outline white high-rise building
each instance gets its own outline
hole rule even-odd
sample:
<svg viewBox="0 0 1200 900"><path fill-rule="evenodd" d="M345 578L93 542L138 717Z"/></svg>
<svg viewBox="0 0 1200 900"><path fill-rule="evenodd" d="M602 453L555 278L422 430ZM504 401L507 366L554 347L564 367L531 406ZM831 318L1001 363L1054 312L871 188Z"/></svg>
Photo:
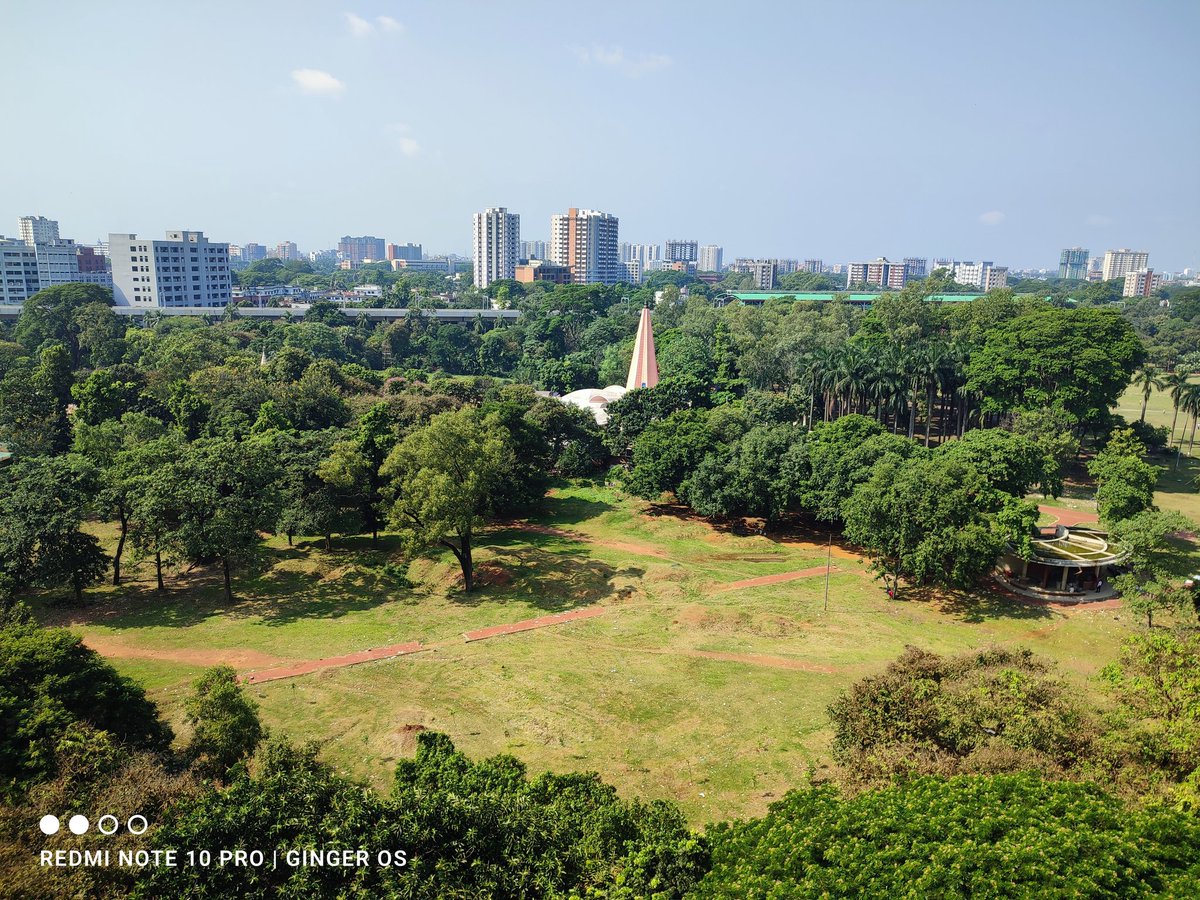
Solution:
<svg viewBox="0 0 1200 900"><path fill-rule="evenodd" d="M0 235L0 304L20 304L39 291L38 266L36 252L33 246L20 239L7 239Z"/></svg>
<svg viewBox="0 0 1200 900"><path fill-rule="evenodd" d="M570 208L567 213L552 215L550 256L553 263L570 267L573 284L615 284L623 280L626 274L619 258L618 243L618 217L594 210Z"/></svg>
<svg viewBox="0 0 1200 900"><path fill-rule="evenodd" d="M979 263L968 261L953 261L949 267L952 273L953 280L959 284L970 285L985 291L1007 286L1008 267L995 266L991 261L983 261ZM938 268L943 267L939 264L945 261L938 261Z"/></svg>
<svg viewBox="0 0 1200 900"><path fill-rule="evenodd" d="M722 261L723 251L722 247L715 245L704 245L699 248L698 271L707 272L720 272L722 269Z"/></svg>
<svg viewBox="0 0 1200 900"><path fill-rule="evenodd" d="M60 239L59 222L40 216L25 216L19 218L19 229L21 240L30 246L40 243L49 243Z"/></svg>
<svg viewBox="0 0 1200 900"><path fill-rule="evenodd" d="M642 276L641 263L636 260L629 260L624 262L620 263L624 274L622 280L629 284L634 285L640 284L642 280Z"/></svg>
<svg viewBox="0 0 1200 900"><path fill-rule="evenodd" d="M537 240L527 241L523 240L521 243L521 251L520 255L522 259L534 259L546 261L549 259L549 241Z"/></svg>
<svg viewBox="0 0 1200 900"><path fill-rule="evenodd" d="M664 258L666 262L687 262L696 263L698 259L698 241L692 240L668 239L665 244L664 251Z"/></svg>
<svg viewBox="0 0 1200 900"><path fill-rule="evenodd" d="M199 231L167 231L165 240L140 239L134 234L109 234L109 253L112 269L114 304L122 306L199 307L225 307L232 299L228 243L212 243Z"/></svg>
<svg viewBox="0 0 1200 900"><path fill-rule="evenodd" d="M503 207L487 208L484 212L473 214L473 243L474 285L478 288L485 288L495 281L515 278L515 271L520 255L520 218L518 214L510 213Z"/></svg>
<svg viewBox="0 0 1200 900"><path fill-rule="evenodd" d="M1139 270L1128 272L1123 276L1124 281L1122 297L1149 296L1161 288L1163 279L1161 273L1156 273L1153 269L1144 268Z"/></svg>
<svg viewBox="0 0 1200 900"><path fill-rule="evenodd" d="M1107 250L1104 255L1102 266L1102 280L1106 281L1123 277L1130 272L1135 272L1148 267L1148 251L1137 251L1124 248L1116 250Z"/></svg>
<svg viewBox="0 0 1200 900"><path fill-rule="evenodd" d="M37 261L39 282L39 290L52 286L80 281L76 244L72 239L56 239L46 242L39 242L33 245Z"/></svg>

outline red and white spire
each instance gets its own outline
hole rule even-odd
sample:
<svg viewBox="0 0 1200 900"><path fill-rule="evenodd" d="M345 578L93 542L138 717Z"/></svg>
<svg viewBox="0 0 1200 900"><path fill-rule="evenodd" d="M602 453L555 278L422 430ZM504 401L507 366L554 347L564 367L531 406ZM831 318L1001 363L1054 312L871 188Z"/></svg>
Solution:
<svg viewBox="0 0 1200 900"><path fill-rule="evenodd" d="M625 389L652 388L658 384L659 379L651 321L651 313L649 307L643 307L635 340L633 355Z"/></svg>

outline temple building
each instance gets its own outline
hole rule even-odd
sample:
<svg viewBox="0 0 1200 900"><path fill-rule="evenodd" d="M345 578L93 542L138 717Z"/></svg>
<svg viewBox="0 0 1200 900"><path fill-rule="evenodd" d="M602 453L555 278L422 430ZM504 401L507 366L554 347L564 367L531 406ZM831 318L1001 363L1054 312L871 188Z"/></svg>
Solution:
<svg viewBox="0 0 1200 900"><path fill-rule="evenodd" d="M608 420L606 408L609 403L621 398L629 391L640 388L653 388L659 383L659 378L652 327L650 308L644 307L641 312L631 363L625 386L611 385L602 389L583 389L571 392L560 398L562 402L578 406L591 411L598 424L606 424Z"/></svg>

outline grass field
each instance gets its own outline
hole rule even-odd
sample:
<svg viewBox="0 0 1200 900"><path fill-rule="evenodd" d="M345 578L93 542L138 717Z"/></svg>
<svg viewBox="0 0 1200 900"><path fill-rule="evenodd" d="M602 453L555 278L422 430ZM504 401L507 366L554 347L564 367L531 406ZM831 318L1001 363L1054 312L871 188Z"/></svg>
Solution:
<svg viewBox="0 0 1200 900"><path fill-rule="evenodd" d="M948 653L994 644L1024 645L1057 660L1066 674L1094 690L1089 677L1113 657L1131 624L1119 609L1085 609L1064 613L987 594L889 601L861 560L835 546L827 612L823 576L739 589L723 588L731 582L822 566L827 548L820 543L738 535L670 514L603 488L568 486L553 491L539 525L571 530L571 535L495 526L479 541L478 559L490 582L468 597L461 594L449 553L404 562L395 545L356 538L336 541L334 550L272 541L259 573L236 572L237 604L223 603L216 571L198 571L172 579L168 597L156 596L149 567L130 565L131 584L90 590L94 602L82 610L42 603L42 619L75 628L124 672L140 680L177 727L190 681L206 666L226 661L243 671L414 640L445 643L428 652L249 687L274 733L321 742L326 760L384 787L396 759L412 751L420 727L443 730L470 754L513 753L535 770L596 770L626 794L676 799L694 823L762 812L768 803L830 761L826 705L852 682L881 669L910 643ZM462 631L597 604L605 613L584 621L472 643L461 642Z"/></svg>
<svg viewBox="0 0 1200 900"><path fill-rule="evenodd" d="M1195 456L1189 456L1191 429L1185 415L1181 412L1175 425L1175 442L1184 439L1183 452L1176 457L1176 453L1165 454L1154 462L1163 467L1157 486L1156 504L1162 508L1178 511L1200 523L1200 493L1196 492L1200 484L1200 442L1196 444ZM1146 421L1152 425L1171 428L1174 417L1174 409L1168 392L1155 390L1150 396L1146 412ZM1140 418L1143 400L1141 391L1131 385L1120 399L1116 410L1130 422Z"/></svg>

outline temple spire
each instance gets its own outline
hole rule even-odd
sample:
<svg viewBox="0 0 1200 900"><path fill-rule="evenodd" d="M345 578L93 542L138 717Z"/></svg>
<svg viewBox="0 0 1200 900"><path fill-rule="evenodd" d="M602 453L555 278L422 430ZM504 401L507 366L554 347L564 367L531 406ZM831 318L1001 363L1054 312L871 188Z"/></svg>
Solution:
<svg viewBox="0 0 1200 900"><path fill-rule="evenodd" d="M651 315L649 307L644 307L641 313L626 388L632 390L639 388L652 388L658 384L659 379L651 321Z"/></svg>

